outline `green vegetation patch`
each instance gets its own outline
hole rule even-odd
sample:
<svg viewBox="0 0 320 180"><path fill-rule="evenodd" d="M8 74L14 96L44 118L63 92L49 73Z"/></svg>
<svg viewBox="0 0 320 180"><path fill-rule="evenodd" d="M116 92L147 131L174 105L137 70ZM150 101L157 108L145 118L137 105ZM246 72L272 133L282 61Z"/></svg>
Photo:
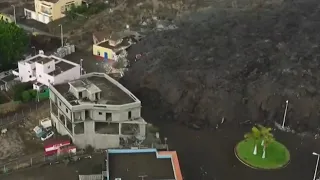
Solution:
<svg viewBox="0 0 320 180"><path fill-rule="evenodd" d="M277 169L285 166L289 163L290 159L290 154L287 148L282 144L276 141L271 142L268 146L266 150L266 153L265 158L262 158L263 152L263 148L257 148L257 153L255 156L254 153L253 153L256 141L253 139L247 139L238 143L235 149L235 152L240 161L241 161L245 164L253 168L262 169ZM257 146L261 146L261 140L260 143L257 143Z"/></svg>

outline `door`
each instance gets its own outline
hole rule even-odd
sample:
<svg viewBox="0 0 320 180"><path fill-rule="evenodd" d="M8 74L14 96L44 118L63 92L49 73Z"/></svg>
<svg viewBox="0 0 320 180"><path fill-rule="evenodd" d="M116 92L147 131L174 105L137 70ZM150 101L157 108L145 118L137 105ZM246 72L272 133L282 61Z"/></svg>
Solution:
<svg viewBox="0 0 320 180"><path fill-rule="evenodd" d="M44 23L46 24L50 22L50 17L46 16L44 16Z"/></svg>
<svg viewBox="0 0 320 180"><path fill-rule="evenodd" d="M45 23L44 22L44 15L40 14L38 14L38 21Z"/></svg>
<svg viewBox="0 0 320 180"><path fill-rule="evenodd" d="M107 63L108 59L108 53L106 52L104 52L104 59Z"/></svg>

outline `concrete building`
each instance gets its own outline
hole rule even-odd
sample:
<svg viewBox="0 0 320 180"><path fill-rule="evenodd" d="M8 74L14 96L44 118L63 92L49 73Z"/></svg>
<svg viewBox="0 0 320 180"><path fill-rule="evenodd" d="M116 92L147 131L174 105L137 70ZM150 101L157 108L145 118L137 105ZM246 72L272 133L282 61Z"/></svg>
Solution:
<svg viewBox="0 0 320 180"><path fill-rule="evenodd" d="M81 69L80 65L72 62L52 55L48 56L41 54L37 54L39 55L34 56L22 61L18 61L18 71L13 71L13 75L19 76L20 82L27 82L31 81L35 82L34 87L36 90L42 84L48 86L53 83L53 85L76 79L80 78L80 69Z"/></svg>
<svg viewBox="0 0 320 180"><path fill-rule="evenodd" d="M98 58L107 61L115 61L117 60L117 56L122 50L126 50L128 48L137 41L134 35L124 32L113 33L106 38L106 36L101 35L97 32L93 34L93 40L94 44L93 45L93 55L94 55Z"/></svg>
<svg viewBox="0 0 320 180"><path fill-rule="evenodd" d="M174 180L183 180L177 153L174 151L159 151L159 152L155 149L108 149L107 152L106 170L107 180L113 180L117 179L128 180L139 180L143 179L147 180L151 179Z"/></svg>
<svg viewBox="0 0 320 180"><path fill-rule="evenodd" d="M59 133L63 135L69 135L72 139L74 144L83 149L88 145L98 149L103 149L119 147L121 139L126 139L135 137L138 140L143 141L146 133L146 123L141 116L141 102L128 90L115 80L107 75L102 73L90 73L84 75L79 79L67 83L49 86L50 92L50 101L51 117L54 125Z"/></svg>
<svg viewBox="0 0 320 180"><path fill-rule="evenodd" d="M36 20L43 23L47 24L52 21L65 17L66 13L66 11L70 9L73 5L75 6L79 6L82 4L82 0L42 0L34 0L34 6L30 7L29 9L27 8L24 9L24 13L27 18Z"/></svg>
<svg viewBox="0 0 320 180"><path fill-rule="evenodd" d="M80 171L79 180L183 180L182 174L179 161L178 156L176 151L157 151L157 149L108 149L106 152L106 157L103 164L100 169L96 169L91 172L85 171L84 172Z"/></svg>

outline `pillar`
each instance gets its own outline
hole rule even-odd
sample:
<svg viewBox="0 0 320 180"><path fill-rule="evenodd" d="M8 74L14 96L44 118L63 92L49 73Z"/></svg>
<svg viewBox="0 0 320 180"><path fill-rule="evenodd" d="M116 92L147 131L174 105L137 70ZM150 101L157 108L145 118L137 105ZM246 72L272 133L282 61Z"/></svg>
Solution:
<svg viewBox="0 0 320 180"><path fill-rule="evenodd" d="M122 135L121 131L122 123L119 123L119 135Z"/></svg>
<svg viewBox="0 0 320 180"><path fill-rule="evenodd" d="M145 136L146 134L146 125L144 124L139 124L139 133L141 136Z"/></svg>

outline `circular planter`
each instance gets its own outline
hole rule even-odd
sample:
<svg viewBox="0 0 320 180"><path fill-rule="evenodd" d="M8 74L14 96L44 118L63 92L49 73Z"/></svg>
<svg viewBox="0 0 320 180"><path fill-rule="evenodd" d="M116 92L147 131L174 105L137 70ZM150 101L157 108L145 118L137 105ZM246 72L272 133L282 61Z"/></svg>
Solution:
<svg viewBox="0 0 320 180"><path fill-rule="evenodd" d="M270 170L283 168L289 164L290 160L290 154L287 148L282 144L276 141L273 142L267 147L266 152L266 157L262 159L263 148L260 144L262 142L258 142L257 148L258 147L257 155L253 155L254 144L254 140L244 140L240 142L239 142L234 149L235 156L239 159L239 161L246 165L247 166L254 169L261 169Z"/></svg>

